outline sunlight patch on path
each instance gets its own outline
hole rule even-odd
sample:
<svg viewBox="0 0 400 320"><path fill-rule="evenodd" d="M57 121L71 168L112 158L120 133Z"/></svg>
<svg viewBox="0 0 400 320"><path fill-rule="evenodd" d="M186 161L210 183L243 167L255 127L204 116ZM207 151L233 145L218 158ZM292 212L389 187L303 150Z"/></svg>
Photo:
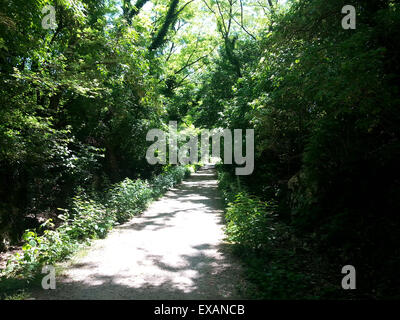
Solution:
<svg viewBox="0 0 400 320"><path fill-rule="evenodd" d="M163 198L151 204L144 214L123 225L116 227L106 239L95 241L88 254L67 270L64 277L57 282L57 289L51 292L40 290L34 295L38 299L237 299L241 298L236 288L243 286L238 262L226 251L227 244L222 243L224 238L222 217L223 209L217 186L215 171L212 167L204 167L179 186L167 192Z"/></svg>

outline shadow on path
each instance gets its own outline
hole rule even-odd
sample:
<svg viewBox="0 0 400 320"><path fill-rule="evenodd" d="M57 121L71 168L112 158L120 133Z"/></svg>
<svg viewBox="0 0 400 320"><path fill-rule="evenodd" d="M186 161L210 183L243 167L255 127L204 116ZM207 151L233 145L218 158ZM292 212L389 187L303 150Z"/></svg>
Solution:
<svg viewBox="0 0 400 320"><path fill-rule="evenodd" d="M238 289L246 285L241 276L241 268L237 261L229 252L229 245L223 242L223 206L217 187L215 169L210 166L204 167L177 187L170 190L162 198L155 202L140 216L123 225L116 227L106 239L96 241L85 257L78 259L57 281L57 289L50 291L39 289L32 295L37 299L239 299L244 298Z"/></svg>

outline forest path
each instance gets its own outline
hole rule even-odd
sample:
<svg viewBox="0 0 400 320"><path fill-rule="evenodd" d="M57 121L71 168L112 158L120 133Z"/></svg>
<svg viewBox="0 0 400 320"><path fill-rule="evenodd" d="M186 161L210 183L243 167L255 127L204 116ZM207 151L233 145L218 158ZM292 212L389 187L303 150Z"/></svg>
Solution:
<svg viewBox="0 0 400 320"><path fill-rule="evenodd" d="M241 268L238 262L228 251L228 245L223 243L223 205L218 191L215 169L211 166L205 166L177 187L167 192L161 199L152 203L142 215L134 218L129 222L114 229L106 239L96 240L85 256L80 258L64 271L63 275L57 277L57 290L46 290L40 289L33 293L34 299L236 299L244 298L237 290L246 284L241 275Z"/></svg>

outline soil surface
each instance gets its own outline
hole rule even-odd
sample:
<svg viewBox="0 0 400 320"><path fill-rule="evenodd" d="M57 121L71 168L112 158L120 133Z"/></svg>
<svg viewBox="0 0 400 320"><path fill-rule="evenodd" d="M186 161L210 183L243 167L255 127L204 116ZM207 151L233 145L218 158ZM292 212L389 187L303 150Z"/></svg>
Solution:
<svg viewBox="0 0 400 320"><path fill-rule="evenodd" d="M160 199L152 203L142 215L134 218L129 222L114 229L106 239L96 240L85 256L79 258L62 273L57 279L55 291L40 289L33 293L33 299L243 299L242 289L246 286L239 261L229 253L229 245L224 242L223 206L217 186L215 169L211 166L206 166L175 188L170 190Z"/></svg>

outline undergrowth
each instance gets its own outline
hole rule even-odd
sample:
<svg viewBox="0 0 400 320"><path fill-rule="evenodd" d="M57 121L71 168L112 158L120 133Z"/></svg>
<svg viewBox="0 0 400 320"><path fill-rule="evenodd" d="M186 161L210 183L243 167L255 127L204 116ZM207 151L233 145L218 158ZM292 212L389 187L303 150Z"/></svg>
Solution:
<svg viewBox="0 0 400 320"><path fill-rule="evenodd" d="M68 209L59 208L61 214L57 217L64 222L56 229L51 218L42 224L38 230L26 230L23 237L22 253L16 253L8 260L6 268L0 272L0 299L23 297L25 288L32 282L36 282L43 265L50 265L66 259L83 246L90 244L90 240L104 238L115 225L121 224L142 213L151 201L159 197L170 188L179 183L192 172L198 169L199 165L187 165L185 166L168 166L164 168L164 172L149 181L140 179L132 180L128 178L114 185L109 189L102 202L90 199L83 193L74 197L72 206Z"/></svg>
<svg viewBox="0 0 400 320"><path fill-rule="evenodd" d="M329 274L330 269L323 258L316 253L308 240L298 238L291 229L291 227L281 222L276 215L276 206L274 202L263 202L257 197L251 194L231 175L221 167L217 167L219 186L225 202L226 239L233 245L233 251L245 265L246 278L255 285L247 295L253 299L313 299L338 298L342 293L340 286L340 279L336 284Z"/></svg>

